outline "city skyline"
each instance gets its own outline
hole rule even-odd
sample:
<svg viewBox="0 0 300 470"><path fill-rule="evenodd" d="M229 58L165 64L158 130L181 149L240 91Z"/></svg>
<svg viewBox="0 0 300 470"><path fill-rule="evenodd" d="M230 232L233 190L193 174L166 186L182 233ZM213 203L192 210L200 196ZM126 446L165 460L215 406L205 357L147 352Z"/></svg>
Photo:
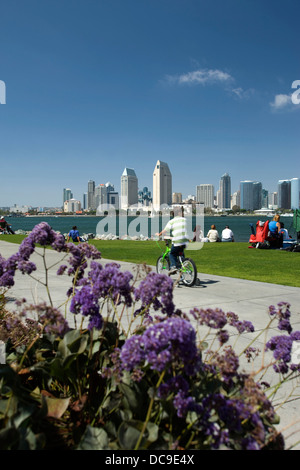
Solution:
<svg viewBox="0 0 300 470"><path fill-rule="evenodd" d="M260 181L253 181L247 180L241 181L237 190L232 191L231 186L231 179L230 174L226 173L219 178L219 186L216 188L211 184L202 183L196 186L194 194L191 192L189 196L193 198L197 202L205 203L205 207L216 207L219 209L229 209L235 205L243 209L248 210L266 208L270 206L288 209L300 208L300 178L296 177L277 181L277 192L269 192ZM158 159L153 172L153 181L152 194L148 187L140 188L138 184L138 177L134 169L126 167L121 176L121 193L119 194L112 183L100 184L96 185L95 181L91 180L88 183L88 192L83 195L82 209L96 209L97 205L109 203L106 194L112 193L118 197L112 204L116 207L124 209L134 206L138 203L147 206L151 206L155 209L160 208L163 204L170 205L176 203L181 202L182 193L173 191L172 184L172 174L167 162L163 162ZM96 202L95 195L99 187L103 188L107 187L111 188L105 194L104 198L100 199ZM71 188L63 188L63 200L68 193L72 198L73 195ZM175 202L172 196L178 197L180 194L180 201ZM88 196L90 185L92 189L90 200ZM88 202L85 207L84 201L85 197ZM189 198L182 198L183 201Z"/></svg>
<svg viewBox="0 0 300 470"><path fill-rule="evenodd" d="M98 182L112 181L120 194L119 173L126 167L135 169L139 182L139 188L151 187L153 167L157 160L169 162L172 173L173 192L181 192L185 198L200 184L212 184L218 189L220 176L227 173L231 176L232 193L245 180L259 181L271 192L277 191L277 181L300 176L299 140L300 108L300 75L298 51L300 3L296 0L273 0L271 6L269 0L236 1L174 0L97 0L46 0L42 2L35 0L10 0L1 6L2 23L0 33L1 49L0 83L0 170L1 174L0 207L23 205L61 207L61 187L71 188L75 197L81 200L88 180L93 177Z"/></svg>

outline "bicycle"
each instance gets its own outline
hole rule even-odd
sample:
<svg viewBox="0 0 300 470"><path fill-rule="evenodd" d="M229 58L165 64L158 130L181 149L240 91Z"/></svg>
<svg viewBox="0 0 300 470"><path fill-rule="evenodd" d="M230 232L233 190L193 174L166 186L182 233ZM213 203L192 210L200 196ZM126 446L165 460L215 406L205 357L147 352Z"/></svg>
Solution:
<svg viewBox="0 0 300 470"><path fill-rule="evenodd" d="M177 281L178 283L182 282L186 287L192 287L198 281L197 276L197 269L194 261L190 258L186 258L183 252L178 255L178 263L177 267L179 276ZM166 249L165 249L164 253L156 239L156 242L163 254L159 256L156 263L156 270L158 274L164 274L168 275L168 271L170 270L170 265L169 254L171 250L171 238L165 238Z"/></svg>

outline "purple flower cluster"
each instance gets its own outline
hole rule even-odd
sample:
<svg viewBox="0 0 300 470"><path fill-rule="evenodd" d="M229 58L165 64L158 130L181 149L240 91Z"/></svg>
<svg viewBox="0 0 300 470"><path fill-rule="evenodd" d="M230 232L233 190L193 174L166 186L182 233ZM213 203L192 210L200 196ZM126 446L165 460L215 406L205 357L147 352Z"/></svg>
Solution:
<svg viewBox="0 0 300 470"><path fill-rule="evenodd" d="M95 261L91 261L91 268L87 278L82 280L82 288L76 289L75 294L72 298L70 309L71 313L80 313L84 316L89 316L89 329L94 328L101 329L103 321L100 311L99 301L104 300L111 299L116 305L123 302L129 307L132 303L132 299L131 295L132 289L130 282L133 276L130 272L120 272L120 266L116 263L109 263L104 267Z"/></svg>
<svg viewBox="0 0 300 470"><path fill-rule="evenodd" d="M229 333L223 328L227 325L231 326L237 329L239 334L246 332L254 332L254 328L253 324L249 321L241 321L238 316L232 312L225 313L223 310L218 308L214 309L209 308L207 309L201 309L195 308L189 312L197 322L201 325L205 325L210 328L214 329L219 330L216 335L221 345L226 343L229 338Z"/></svg>
<svg viewBox="0 0 300 470"><path fill-rule="evenodd" d="M131 370L137 367L142 367L145 363L149 364L150 368L159 372L169 368L172 364L176 364L180 368L184 368L186 374L192 375L198 370L200 363L200 357L196 345L196 334L194 329L188 321L178 317L171 317L159 323L151 325L142 335L135 335L127 339L121 350L120 358L125 370Z"/></svg>
<svg viewBox="0 0 300 470"><path fill-rule="evenodd" d="M300 331L293 331L290 321L291 312L290 311L290 304L287 302L281 302L277 304L277 308L272 305L269 308L269 313L271 317L278 319L278 329L282 331L287 331L290 335L281 335L272 337L266 344L266 350L273 351L273 356L276 362L273 366L274 370L279 373L285 374L291 371L300 370L300 360L295 363L292 362L292 353L294 342L300 341ZM299 351L300 347L298 347Z"/></svg>
<svg viewBox="0 0 300 470"><path fill-rule="evenodd" d="M66 247L63 235L56 233L47 223L43 222L34 227L29 236L24 239L19 248L18 252L6 260L0 256L0 286L9 287L14 285L14 277L16 270L20 270L24 274L30 274L37 269L36 268L35 264L29 260L30 257L34 251L36 243L43 246L51 245L56 251L63 251Z"/></svg>
<svg viewBox="0 0 300 470"><path fill-rule="evenodd" d="M278 329L282 331L286 331L291 334L292 328L292 327L290 323L290 318L291 314L290 309L290 304L287 302L281 302L277 304L277 308L273 305L272 304L269 308L269 315L274 318L278 318Z"/></svg>
<svg viewBox="0 0 300 470"><path fill-rule="evenodd" d="M274 370L279 373L285 374L290 371L300 370L300 363L296 364L292 362L292 350L294 341L300 341L300 331L295 331L297 332L292 332L289 336L283 335L273 337L267 342L266 347L267 350L273 351L273 356L276 362L273 366Z"/></svg>
<svg viewBox="0 0 300 470"><path fill-rule="evenodd" d="M78 245L71 243L67 243L65 248L67 252L71 254L70 258L68 259L69 267L65 265L61 265L57 272L57 275L61 275L65 273L66 269L69 276L74 276L73 281L73 285L81 285L85 283L84 276L85 269L88 267L88 259L95 260L101 258L101 253L94 246L87 243L83 243ZM69 297L73 292L72 287L67 294Z"/></svg>
<svg viewBox="0 0 300 470"><path fill-rule="evenodd" d="M144 315L148 315L151 307L156 311L159 310L169 316L175 313L175 306L173 302L173 281L167 276L153 272L150 272L144 280L140 283L139 287L134 290L135 298L137 301L141 301L142 305L135 313L137 316L141 311Z"/></svg>

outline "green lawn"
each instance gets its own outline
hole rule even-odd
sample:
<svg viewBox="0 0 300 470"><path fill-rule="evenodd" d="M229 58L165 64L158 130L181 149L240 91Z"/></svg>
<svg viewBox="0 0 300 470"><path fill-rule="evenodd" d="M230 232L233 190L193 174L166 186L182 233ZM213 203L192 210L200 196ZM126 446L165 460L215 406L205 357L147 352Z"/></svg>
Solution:
<svg viewBox="0 0 300 470"><path fill-rule="evenodd" d="M186 250L186 256L193 258L200 273L211 274L245 279L291 286L300 287L300 253L287 252L283 250L270 250L248 249L249 243L206 243L201 250L197 251ZM101 253L103 258L138 263L144 263L154 266L159 255L160 251L156 243L152 241L127 241L117 240L111 241L91 240L90 242L98 248ZM9 241L15 243L20 243L25 236L20 235L9 235L5 236L1 236L0 240ZM164 248L164 243L160 242L162 248Z"/></svg>

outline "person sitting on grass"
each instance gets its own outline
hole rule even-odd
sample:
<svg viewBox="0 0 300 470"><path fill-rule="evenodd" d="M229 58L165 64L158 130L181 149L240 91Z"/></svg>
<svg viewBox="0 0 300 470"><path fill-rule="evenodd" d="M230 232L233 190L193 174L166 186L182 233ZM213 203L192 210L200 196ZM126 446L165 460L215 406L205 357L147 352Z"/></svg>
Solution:
<svg viewBox="0 0 300 470"><path fill-rule="evenodd" d="M68 242L71 237L73 242L78 242L80 243L82 241L79 235L79 230L78 232L77 226L73 226L68 235L67 242Z"/></svg>
<svg viewBox="0 0 300 470"><path fill-rule="evenodd" d="M234 240L234 235L232 231L231 230L227 224L225 228L222 232L222 242L233 242Z"/></svg>
<svg viewBox="0 0 300 470"><path fill-rule="evenodd" d="M11 229L11 225L5 220L4 216L1 216L0 219L0 232L6 232L11 234L15 234L15 232Z"/></svg>

